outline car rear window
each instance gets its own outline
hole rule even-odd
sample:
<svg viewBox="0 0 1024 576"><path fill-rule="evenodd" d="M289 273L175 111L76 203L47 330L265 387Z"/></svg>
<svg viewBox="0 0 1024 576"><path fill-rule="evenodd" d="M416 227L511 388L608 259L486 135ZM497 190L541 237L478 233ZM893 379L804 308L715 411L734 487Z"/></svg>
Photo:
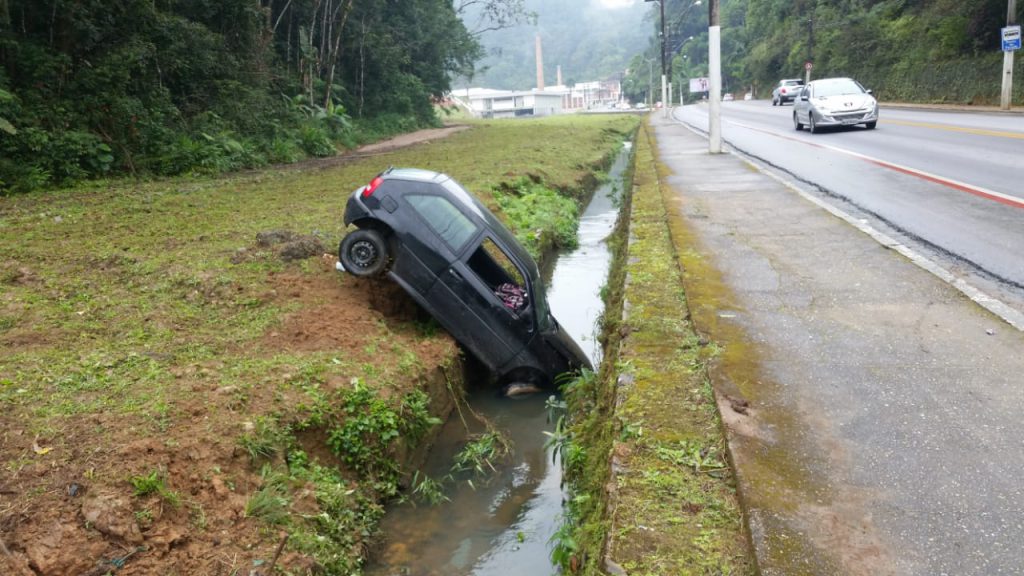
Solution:
<svg viewBox="0 0 1024 576"><path fill-rule="evenodd" d="M471 238L475 236L478 230L471 220L449 201L441 196L407 194L405 198L413 209L423 218L431 229L437 234L456 252L460 252Z"/></svg>

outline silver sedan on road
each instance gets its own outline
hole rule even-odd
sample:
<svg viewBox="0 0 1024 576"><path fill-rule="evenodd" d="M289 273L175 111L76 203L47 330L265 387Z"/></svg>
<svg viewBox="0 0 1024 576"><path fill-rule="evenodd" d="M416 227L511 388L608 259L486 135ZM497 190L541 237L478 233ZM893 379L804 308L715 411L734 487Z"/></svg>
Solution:
<svg viewBox="0 0 1024 576"><path fill-rule="evenodd" d="M811 133L815 133L824 127L857 125L862 124L869 129L875 129L878 118L878 103L871 93L852 78L827 78L813 81L804 86L794 102L793 121L795 129L800 131L806 125Z"/></svg>

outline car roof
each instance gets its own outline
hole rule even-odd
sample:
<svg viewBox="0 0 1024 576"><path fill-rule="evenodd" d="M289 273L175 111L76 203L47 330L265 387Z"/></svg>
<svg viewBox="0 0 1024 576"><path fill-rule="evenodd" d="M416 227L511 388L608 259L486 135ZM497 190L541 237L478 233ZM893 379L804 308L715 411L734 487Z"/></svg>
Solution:
<svg viewBox="0 0 1024 576"><path fill-rule="evenodd" d="M393 178L406 180L441 182L448 178L445 174L430 170L415 168L400 168L390 167L381 174L381 178L388 179Z"/></svg>

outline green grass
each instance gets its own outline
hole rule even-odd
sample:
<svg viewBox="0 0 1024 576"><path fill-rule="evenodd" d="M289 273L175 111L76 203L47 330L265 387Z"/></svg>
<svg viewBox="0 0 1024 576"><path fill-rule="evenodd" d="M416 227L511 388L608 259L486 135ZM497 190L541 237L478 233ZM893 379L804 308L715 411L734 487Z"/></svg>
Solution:
<svg viewBox="0 0 1024 576"><path fill-rule="evenodd" d="M127 443L150 441L155 450L175 448L198 434L225 469L233 449L243 456L244 466L268 463L277 471L300 452L295 445L299 422L322 432L321 447L333 430L341 457L365 477L314 463L288 462L288 478L313 485L318 506L334 523L310 519L295 525L289 547L315 555L322 564L345 572L355 568L380 512L378 499L395 491L389 450L341 444L373 437L387 445L395 432L414 443L432 427L425 398L409 394L425 373L435 368L422 360L420 343L445 337L434 324L384 320L367 327L359 349L289 349L271 337L289 317L318 304L302 300L305 293L281 291L281 275L307 279L324 276L316 261L285 264L255 243L257 232L280 229L316 236L332 252L344 234L342 215L347 195L389 165L422 167L450 173L506 218L493 193L525 178L577 202L638 119L631 116L571 116L532 120L471 122L472 128L444 140L364 158L276 168L217 177L100 181L71 188L0 198L0 425L54 449L45 459L89 473L97 487L125 481L116 453ZM248 516L276 523L293 489L293 483L252 485L238 469L227 475L248 498ZM2 452L3 469L29 484L21 494L46 507L53 478L18 472L46 462L16 450ZM345 398L337 395L354 378L373 386L375 396L357 404L370 411L361 415L343 413ZM193 525L218 526L217 503L203 493L189 504L202 518ZM144 451L132 453L134 471L155 469ZM507 220L516 232L538 225L528 216ZM564 222L554 218L541 233L555 237ZM514 198L503 205L510 213L527 214ZM329 277L340 285L354 280L340 276ZM187 457L176 462L184 470L190 465ZM366 427L345 428L350 421Z"/></svg>

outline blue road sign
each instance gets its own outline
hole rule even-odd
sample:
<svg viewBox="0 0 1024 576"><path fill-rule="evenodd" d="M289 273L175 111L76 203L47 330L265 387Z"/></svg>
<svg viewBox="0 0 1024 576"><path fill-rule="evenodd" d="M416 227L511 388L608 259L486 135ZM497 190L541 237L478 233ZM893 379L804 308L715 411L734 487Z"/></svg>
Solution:
<svg viewBox="0 0 1024 576"><path fill-rule="evenodd" d="M1014 26L1008 26L1001 29L1002 37L1002 51L1013 51L1021 49L1021 28L1018 24Z"/></svg>

